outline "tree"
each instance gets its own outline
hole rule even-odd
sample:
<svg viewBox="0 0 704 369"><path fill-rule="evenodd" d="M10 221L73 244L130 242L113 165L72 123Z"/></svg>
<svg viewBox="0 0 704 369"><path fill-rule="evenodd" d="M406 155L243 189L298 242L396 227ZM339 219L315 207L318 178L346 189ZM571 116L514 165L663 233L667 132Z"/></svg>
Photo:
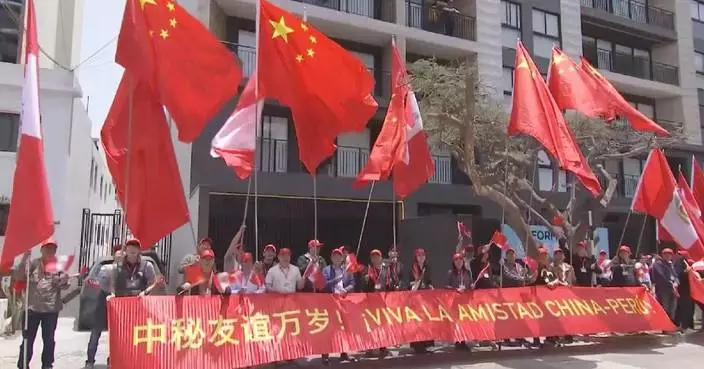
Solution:
<svg viewBox="0 0 704 369"><path fill-rule="evenodd" d="M632 130L626 122L618 121L608 124L602 120L590 119L575 112L568 112L567 119L585 156L606 190L596 199L571 177L568 181L569 200L565 203L554 203L536 190L537 157L542 148L533 138L522 136L507 137L506 131L508 116L502 103L502 94L485 85L478 79L475 64L471 58L463 62L440 66L435 60L421 59L411 64L408 69L412 75L412 86L418 96L425 129L428 133L433 144L449 149L472 183L471 189L476 195L488 198L501 207L505 214L505 223L512 227L518 235L527 235L522 241L528 254L535 254L536 242L529 234L529 219L550 229L559 237L566 239L570 247L584 238L588 230L587 211L593 211L593 222L598 225L605 214L604 210L614 196L618 181L604 167L604 162L645 155L653 146L664 146L681 140L682 124L662 125L673 135L668 138L659 138ZM556 225L550 220L560 218L562 224ZM553 179L560 168L554 166Z"/></svg>

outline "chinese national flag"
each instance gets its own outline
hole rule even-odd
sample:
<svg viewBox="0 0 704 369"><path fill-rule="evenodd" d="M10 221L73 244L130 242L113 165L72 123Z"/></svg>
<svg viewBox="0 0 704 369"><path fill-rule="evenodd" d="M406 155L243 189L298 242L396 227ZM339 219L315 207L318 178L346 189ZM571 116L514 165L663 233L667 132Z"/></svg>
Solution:
<svg viewBox="0 0 704 369"><path fill-rule="evenodd" d="M490 242L497 246L498 247L503 251L505 251L509 249L510 245L507 238L501 231L497 230L494 233Z"/></svg>
<svg viewBox="0 0 704 369"><path fill-rule="evenodd" d="M242 76L241 70L235 58L227 48L218 41L210 31L173 0L127 0L117 46L116 61L138 79L150 84L156 100L166 107L173 118L178 129L180 141L192 142L200 133L207 122L224 106L227 101L235 96Z"/></svg>
<svg viewBox="0 0 704 369"><path fill-rule="evenodd" d="M372 96L374 80L369 72L359 59L307 23L265 0L261 0L258 48L258 98L273 98L291 109L298 141L301 160L309 173L314 173L319 164L334 152L336 136L346 132L362 131L379 107Z"/></svg>
<svg viewBox="0 0 704 369"><path fill-rule="evenodd" d="M126 221L129 228L136 238L140 239L143 247L148 248L189 220L189 215L184 196L178 165L176 160L169 130L161 104L157 101L148 84L133 77L126 70L101 132L101 141L104 147L107 164L116 187L118 197L126 213Z"/></svg>
<svg viewBox="0 0 704 369"><path fill-rule="evenodd" d="M508 130L509 136L521 133L531 136L543 145L548 153L557 160L562 169L572 172L580 181L594 196L598 196L602 191L600 184L583 155L559 108L552 97L546 84L522 43L518 41L515 63L513 105Z"/></svg>
<svg viewBox="0 0 704 369"><path fill-rule="evenodd" d="M404 161L407 156L407 132L408 124L406 120L406 111L405 102L408 91L407 79L403 62L395 45L392 52L392 94L384 122L365 167L361 170L353 186L358 187L369 182L387 179L396 164Z"/></svg>

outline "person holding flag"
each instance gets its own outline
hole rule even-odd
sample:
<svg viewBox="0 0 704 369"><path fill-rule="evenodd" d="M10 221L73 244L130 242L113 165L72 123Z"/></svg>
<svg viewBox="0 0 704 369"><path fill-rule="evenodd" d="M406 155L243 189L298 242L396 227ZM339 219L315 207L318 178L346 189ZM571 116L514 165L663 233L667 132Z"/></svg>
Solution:
<svg viewBox="0 0 704 369"><path fill-rule="evenodd" d="M632 253L630 247L626 245L621 245L616 256L610 264L612 273L611 286L614 287L628 287L639 286L640 284L637 278L634 261L631 257Z"/></svg>
<svg viewBox="0 0 704 369"><path fill-rule="evenodd" d="M308 241L308 252L298 257L296 264L304 280L303 292L316 292L325 288L325 284L321 272L327 265L327 263L325 259L319 255L323 243L316 239Z"/></svg>
<svg viewBox="0 0 704 369"><path fill-rule="evenodd" d="M427 261L425 250L422 248L417 248L414 253L415 255L414 260L411 266L410 281L409 286L410 284L411 291L430 289L434 289L430 276L431 275ZM434 346L434 341L418 341L409 344L416 354L424 354L429 353L428 348Z"/></svg>
<svg viewBox="0 0 704 369"><path fill-rule="evenodd" d="M267 244L263 250L263 260L260 262L258 262L259 266L259 273L264 276L266 276L268 272L276 263L276 259L277 249L275 245L271 244Z"/></svg>
<svg viewBox="0 0 704 369"><path fill-rule="evenodd" d="M185 281L178 289L178 294L188 293L190 295L209 295L213 292L211 286L212 288L213 277L216 273L215 266L215 255L211 249L206 249L200 254L198 262L187 267L184 274L185 276Z"/></svg>
<svg viewBox="0 0 704 369"><path fill-rule="evenodd" d="M595 276L602 272L597 263L596 259L592 256L588 255L587 248L588 246L586 241L580 241L576 246L576 253L572 258L572 267L575 279L574 284L577 286L582 286L587 287L592 286L593 280L597 280Z"/></svg>
<svg viewBox="0 0 704 369"><path fill-rule="evenodd" d="M459 293L463 293L468 289L472 289L472 282L471 275L464 266L464 261L462 253L455 253L452 258L452 264L447 274L447 281L444 289L454 290ZM455 344L455 349L461 351L468 351L470 348L465 341L457 341Z"/></svg>
<svg viewBox="0 0 704 369"><path fill-rule="evenodd" d="M676 321L677 295L678 277L672 260L674 255L673 249L665 248L661 252L661 257L654 262L651 273L651 277L655 290L657 300L674 323Z"/></svg>
<svg viewBox="0 0 704 369"><path fill-rule="evenodd" d="M545 286L552 289L556 288L559 282L551 267L547 249L542 246L537 249L537 258L536 277L534 283L537 286ZM547 337L544 344L557 345L557 337ZM540 341L540 337L534 337L533 342L533 347L542 347L543 345Z"/></svg>
<svg viewBox="0 0 704 369"><path fill-rule="evenodd" d="M502 275L502 288L522 287L530 283L530 277L529 270L523 265L517 262L515 255L515 250L510 247L506 251L506 255L505 260L502 266L503 270Z"/></svg>
<svg viewBox="0 0 704 369"><path fill-rule="evenodd" d="M482 289L488 289L497 287L492 278L492 269L491 264L489 261L489 245L484 245L474 255L469 268L472 272L473 288Z"/></svg>
<svg viewBox="0 0 704 369"><path fill-rule="evenodd" d="M331 265L325 266L322 271L325 282L325 292L332 293L340 296L344 296L349 293L354 291L355 285L354 276L346 270L345 259L343 250L344 246L339 248L333 249L331 256ZM358 362L358 359L351 356L343 351L340 355L340 362ZM329 354L322 354L322 360L325 365L329 364Z"/></svg>
<svg viewBox="0 0 704 369"><path fill-rule="evenodd" d="M264 293L266 290L264 279L261 275L254 270L253 259L253 255L247 251L246 253L242 254L240 261L240 270L235 273L233 293L256 294Z"/></svg>
<svg viewBox="0 0 704 369"><path fill-rule="evenodd" d="M387 254L388 258L385 263L388 267L388 270L390 282L389 291L399 291L405 289L404 281L405 281L403 264L400 262L398 249L396 245L392 245Z"/></svg>

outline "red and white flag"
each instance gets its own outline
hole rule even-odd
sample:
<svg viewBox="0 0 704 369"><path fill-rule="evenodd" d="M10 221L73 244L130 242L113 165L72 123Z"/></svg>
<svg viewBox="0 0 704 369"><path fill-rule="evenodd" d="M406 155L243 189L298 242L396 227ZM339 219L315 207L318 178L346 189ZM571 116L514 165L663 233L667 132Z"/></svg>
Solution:
<svg viewBox="0 0 704 369"><path fill-rule="evenodd" d="M693 270L698 272L700 271L704 271L704 260L699 260L701 261L693 262L691 266Z"/></svg>
<svg viewBox="0 0 704 369"><path fill-rule="evenodd" d="M704 257L704 246L701 240L704 235L704 225L698 217L694 208L675 180L664 153L659 149L653 149L650 153L636 190L631 207L632 211L650 215L657 219L660 225L672 236L674 241L682 248L688 251L691 256L696 259Z"/></svg>
<svg viewBox="0 0 704 369"><path fill-rule="evenodd" d="M48 273L67 273L70 269L75 259L75 255L59 255L50 260L44 264L44 270Z"/></svg>
<svg viewBox="0 0 704 369"><path fill-rule="evenodd" d="M214 137L211 144L211 156L215 158L221 157L228 167L232 168L240 179L247 179L254 168L254 157L256 146L256 133L264 103L264 99L256 100L255 87L257 75L256 70L249 79L245 88L234 111Z"/></svg>
<svg viewBox="0 0 704 369"><path fill-rule="evenodd" d="M318 290L323 290L326 286L326 281L319 266L319 261L311 259L303 274L303 278L306 278L313 283L314 287Z"/></svg>
<svg viewBox="0 0 704 369"><path fill-rule="evenodd" d="M692 159L692 174L690 183L693 196L700 209L700 214L702 211L702 207L704 207L704 173L700 164L693 156ZM704 217L700 217L704 222Z"/></svg>
<svg viewBox="0 0 704 369"><path fill-rule="evenodd" d="M477 279L473 283L472 287L475 288L479 281L483 279L489 279L490 277L490 268L491 264L487 263L479 272L477 275Z"/></svg>
<svg viewBox="0 0 704 369"><path fill-rule="evenodd" d="M234 287L236 281L236 277L234 273L223 272L213 275L213 286L221 293L225 293L228 288Z"/></svg>
<svg viewBox="0 0 704 369"><path fill-rule="evenodd" d="M22 254L54 234L53 214L44 161L44 152L40 119L39 99L38 62L39 47L37 37L35 11L33 0L27 0L26 11L25 38L26 42L25 55L25 77L22 96L21 126L10 208L5 235L5 241L0 250L0 264L11 262L18 255Z"/></svg>
<svg viewBox="0 0 704 369"><path fill-rule="evenodd" d="M351 253L347 256L346 264L345 262L346 268L346 272L351 274L359 272L361 268L360 264L358 263L356 255L355 255Z"/></svg>

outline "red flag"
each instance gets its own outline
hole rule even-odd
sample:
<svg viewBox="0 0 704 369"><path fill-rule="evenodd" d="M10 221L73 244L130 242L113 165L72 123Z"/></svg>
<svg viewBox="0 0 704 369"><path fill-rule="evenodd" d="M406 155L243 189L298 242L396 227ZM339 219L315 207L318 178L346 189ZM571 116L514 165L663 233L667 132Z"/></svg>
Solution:
<svg viewBox="0 0 704 369"><path fill-rule="evenodd" d="M232 288L236 280L234 273L222 272L213 275L213 286L221 293L225 293L228 288ZM197 278L197 274L193 278ZM188 270L188 266L187 268L184 270Z"/></svg>
<svg viewBox="0 0 704 369"><path fill-rule="evenodd" d="M507 251L510 247L510 245L507 238L501 231L497 230L498 231L495 231L490 242L494 244L499 247L502 251Z"/></svg>
<svg viewBox="0 0 704 369"><path fill-rule="evenodd" d="M67 273L72 265L75 259L75 255L60 255L56 256L45 263L44 268L49 273L58 273L60 272Z"/></svg>
<svg viewBox="0 0 704 369"><path fill-rule="evenodd" d="M307 23L265 0L260 0L258 54L259 70L264 72L259 75L258 98L271 98L277 100L291 109L299 147L299 156L309 173L314 173L321 162L333 154L337 136L345 132L362 131L379 107L373 97L374 79L359 59Z"/></svg>
<svg viewBox="0 0 704 369"><path fill-rule="evenodd" d="M148 84L131 76L129 72L125 72L101 132L101 141L104 147L107 164L116 187L118 197L126 213L126 223L135 237L141 240L142 247L147 248L151 247L159 240L187 222L189 218L188 209L185 201L181 179L169 131L162 106L157 102Z"/></svg>
<svg viewBox="0 0 704 369"><path fill-rule="evenodd" d="M192 285L200 284L207 280L204 274L200 263L197 262L192 264L185 267L184 270L184 278L186 282ZM219 282L219 277L218 280Z"/></svg>
<svg viewBox="0 0 704 369"><path fill-rule="evenodd" d="M319 266L319 261L311 259L303 274L303 278L306 278L311 281L317 290L323 290L326 286L326 281Z"/></svg>
<svg viewBox="0 0 704 369"><path fill-rule="evenodd" d="M650 153L636 190L631 207L632 211L648 214L656 218L659 223L673 238L680 247L687 250L692 257L697 258L704 257L704 246L701 240L704 235L704 225L696 214L693 205L687 200L693 198L685 194L689 189L685 182L681 188L677 186L664 153L659 149L653 149Z"/></svg>
<svg viewBox="0 0 704 369"><path fill-rule="evenodd" d="M688 274L690 285L690 294L691 298L701 304L704 304L704 281L698 279L695 274L697 272L690 271Z"/></svg>
<svg viewBox="0 0 704 369"><path fill-rule="evenodd" d="M564 224L564 221L562 217L558 215L554 215L552 219L552 224L556 226L560 226Z"/></svg>
<svg viewBox="0 0 704 369"><path fill-rule="evenodd" d="M522 43L518 40L514 74L514 89L512 110L508 130L509 136L521 133L531 136L543 145L548 153L557 160L562 169L572 172L580 181L594 196L598 196L602 191L600 184L583 155L559 108L551 96L546 84Z"/></svg>
<svg viewBox="0 0 704 369"><path fill-rule="evenodd" d="M12 191L4 243L0 248L0 264L11 264L16 256L24 253L54 234L54 221L49 190L46 175L39 103L38 58L39 49L37 38L35 10L33 0L28 0L26 4L26 37L24 80L22 99L21 126Z"/></svg>
<svg viewBox="0 0 704 369"><path fill-rule="evenodd" d="M694 198L700 209L700 212L704 213L701 208L704 208L704 173L698 161L692 156L692 170L691 183L692 193ZM700 217L704 222L704 216Z"/></svg>
<svg viewBox="0 0 704 369"><path fill-rule="evenodd" d="M522 260L523 260L524 264L532 271L537 271L538 264L537 261L532 258L528 256L524 256Z"/></svg>
<svg viewBox="0 0 704 369"><path fill-rule="evenodd" d="M222 157L227 166L231 167L240 179L248 178L254 166L254 156L256 145L256 128L259 123L256 118L260 119L264 102L263 98L257 101L255 96L256 70L249 79L234 111L212 140L211 147L211 157Z"/></svg>
<svg viewBox="0 0 704 369"><path fill-rule="evenodd" d="M608 97L598 92L598 88L592 79L585 79L580 71L581 67L565 54L558 47L553 47L551 61L549 66L548 79L548 86L552 95L560 109L571 109L576 110L590 117L599 117L607 114Z"/></svg>
<svg viewBox="0 0 704 369"><path fill-rule="evenodd" d="M234 56L200 21L192 16L175 1L157 0L127 0L117 46L116 62L120 64L137 79L150 85L154 93L154 98L166 107L174 120L179 132L179 140L191 143L200 133L206 124L221 108L226 102L235 96L242 76L241 70Z"/></svg>
<svg viewBox="0 0 704 369"><path fill-rule="evenodd" d="M350 253L347 257L346 264L346 272L349 273L355 273L360 271L361 267L358 262L357 259L356 255Z"/></svg>
<svg viewBox="0 0 704 369"><path fill-rule="evenodd" d="M663 136L670 135L667 131L642 113L625 100L615 87L594 68L586 59L582 58L578 70L579 73L584 80L590 80L597 88L596 93L609 103L603 108L606 112L602 114L607 121L612 121L618 116L627 119L634 130L645 132L651 132Z"/></svg>
<svg viewBox="0 0 704 369"><path fill-rule="evenodd" d="M474 282L472 287L475 288L478 282L482 279L487 279L491 276L489 274L490 272L490 268L491 264L487 263L479 272L477 275L477 279Z"/></svg>
<svg viewBox="0 0 704 369"><path fill-rule="evenodd" d="M698 272L700 271L704 271L704 260L699 260L699 261L692 263L691 266L693 270Z"/></svg>
<svg viewBox="0 0 704 369"><path fill-rule="evenodd" d="M392 51L392 95L384 122L365 167L361 170L353 186L358 187L369 182L387 179L396 164L404 161L408 154L406 145L408 124L406 120L406 97L408 93L407 78L404 62L394 43Z"/></svg>

